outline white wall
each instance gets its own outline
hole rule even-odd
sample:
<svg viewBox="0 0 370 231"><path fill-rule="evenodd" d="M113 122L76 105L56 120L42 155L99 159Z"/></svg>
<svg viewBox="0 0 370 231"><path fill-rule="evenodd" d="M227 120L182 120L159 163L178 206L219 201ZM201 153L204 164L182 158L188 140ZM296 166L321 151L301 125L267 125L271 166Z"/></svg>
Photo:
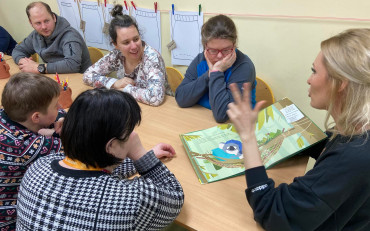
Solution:
<svg viewBox="0 0 370 231"><path fill-rule="evenodd" d="M305 82L311 73L310 68L312 63L320 49L320 42L329 37L349 28L360 27L370 27L370 0L364 0L313 0L309 1L303 0L197 0L166 0L158 1L158 10L171 10L171 3L175 4L175 10L182 11L198 11L198 4L202 4L202 9L205 14L205 22L214 13L235 14L230 16L236 23L239 34L238 48L251 58L256 67L257 75L269 83L277 99L288 97L295 103L322 128L325 112L315 110L310 107L307 95L308 86ZM32 30L29 24L25 11L26 5L33 1L27 0L0 0L0 24L9 31L18 42L28 35ZM167 66L171 66L170 54L166 49L166 44L170 42L169 16L167 12L161 12L162 26L162 54ZM255 17L246 17L245 14L275 15L330 17L369 19L368 21L357 21L310 19ZM133 0L137 7L154 9L153 1L141 0ZM57 2L53 0L47 0L53 11L59 13ZM184 74L186 67L176 66ZM108 0L107 3L114 3L114 0ZM123 0L118 2L123 4Z"/></svg>

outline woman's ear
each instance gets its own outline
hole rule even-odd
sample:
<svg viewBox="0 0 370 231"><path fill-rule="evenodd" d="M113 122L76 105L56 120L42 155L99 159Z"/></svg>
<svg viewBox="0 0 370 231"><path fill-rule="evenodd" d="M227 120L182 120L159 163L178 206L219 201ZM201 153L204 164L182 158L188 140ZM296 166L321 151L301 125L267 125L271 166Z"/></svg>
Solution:
<svg viewBox="0 0 370 231"><path fill-rule="evenodd" d="M112 43L115 48L115 49L119 50L117 44L118 43L113 42Z"/></svg>
<svg viewBox="0 0 370 231"><path fill-rule="evenodd" d="M125 143L117 138L113 138L109 140L106 145L106 152L116 157L121 159L125 159L127 155L128 150L126 150L126 146Z"/></svg>
<svg viewBox="0 0 370 231"><path fill-rule="evenodd" d="M340 88L339 86L338 92L343 92L346 88L348 85L348 80L343 80L341 84L340 83Z"/></svg>
<svg viewBox="0 0 370 231"><path fill-rule="evenodd" d="M109 140L106 145L106 152L110 154L114 155L113 151L114 153L115 138L113 138Z"/></svg>

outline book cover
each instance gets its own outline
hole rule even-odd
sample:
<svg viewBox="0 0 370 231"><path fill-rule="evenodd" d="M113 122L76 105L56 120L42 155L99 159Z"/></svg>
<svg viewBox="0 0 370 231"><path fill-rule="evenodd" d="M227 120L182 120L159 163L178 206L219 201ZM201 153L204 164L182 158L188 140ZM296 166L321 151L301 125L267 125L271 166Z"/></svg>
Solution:
<svg viewBox="0 0 370 231"><path fill-rule="evenodd" d="M259 112L255 130L258 145L263 163L267 169L288 158L302 151L312 145L326 138L326 134L319 128L292 103L288 98L284 98ZM208 129L191 132L184 134L180 134L180 138L197 176L201 184L209 183L244 174L244 165L242 151L242 145L236 130L232 124L222 124Z"/></svg>

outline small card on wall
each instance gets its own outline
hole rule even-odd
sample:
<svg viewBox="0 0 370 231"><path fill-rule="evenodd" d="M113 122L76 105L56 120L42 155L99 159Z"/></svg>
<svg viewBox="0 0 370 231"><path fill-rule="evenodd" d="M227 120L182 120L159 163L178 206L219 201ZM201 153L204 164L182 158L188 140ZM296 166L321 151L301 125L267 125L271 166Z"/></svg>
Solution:
<svg viewBox="0 0 370 231"><path fill-rule="evenodd" d="M174 40L171 41L171 42L166 45L169 51L170 51L176 48L176 44Z"/></svg>
<svg viewBox="0 0 370 231"><path fill-rule="evenodd" d="M105 21L104 26L102 30L103 33L107 35L109 35L109 23L106 23Z"/></svg>

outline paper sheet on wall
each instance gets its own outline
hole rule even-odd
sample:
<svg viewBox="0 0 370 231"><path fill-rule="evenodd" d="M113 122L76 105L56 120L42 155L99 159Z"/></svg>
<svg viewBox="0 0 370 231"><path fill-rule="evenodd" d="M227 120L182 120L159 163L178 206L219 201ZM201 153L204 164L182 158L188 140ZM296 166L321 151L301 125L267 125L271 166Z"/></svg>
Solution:
<svg viewBox="0 0 370 231"><path fill-rule="evenodd" d="M203 24L203 13L199 14L198 12L189 12L173 11L175 12L169 11L170 19L171 27L170 25L171 38L176 44L176 48L171 51L171 55L172 65L190 65L191 62L203 49L201 42L201 28Z"/></svg>
<svg viewBox="0 0 370 231"><path fill-rule="evenodd" d="M131 7L132 16L136 19L137 22L142 36L142 40L144 41L159 52L160 54L161 52L161 40L160 13L158 10L157 13L153 10L149 9L139 8L137 6L136 10Z"/></svg>
<svg viewBox="0 0 370 231"><path fill-rule="evenodd" d="M103 9L99 6L97 2L92 2L82 1L80 4L81 15L82 19L86 22L85 31L85 39L87 46L96 47L102 49L111 50L109 35L103 34L102 30L104 26L105 21L103 15Z"/></svg>
<svg viewBox="0 0 370 231"><path fill-rule="evenodd" d="M114 4L106 4L106 6L105 8L103 4L103 6L105 13L105 23L106 21L109 25L112 19L111 12L114 7ZM121 13L128 15L129 15L129 10L125 10L127 9L124 7L123 8L123 12Z"/></svg>
<svg viewBox="0 0 370 231"><path fill-rule="evenodd" d="M83 38L84 36L83 32L80 28L80 16L78 7L77 3L73 0L59 0L57 1L60 13L60 16L64 17L70 24L73 28L74 28L80 33Z"/></svg>
<svg viewBox="0 0 370 231"><path fill-rule="evenodd" d="M114 4L106 4L106 6L105 6L102 4L101 3L104 13L104 15L105 23L110 24L111 21L113 17L111 16L111 12L114 7ZM115 47L111 44L111 40L109 36L108 37L107 45L108 49L106 50L113 50L114 48ZM129 15L129 11L124 7L123 10L123 14L125 14ZM104 36L106 36L105 34ZM104 28L104 25L103 26Z"/></svg>

